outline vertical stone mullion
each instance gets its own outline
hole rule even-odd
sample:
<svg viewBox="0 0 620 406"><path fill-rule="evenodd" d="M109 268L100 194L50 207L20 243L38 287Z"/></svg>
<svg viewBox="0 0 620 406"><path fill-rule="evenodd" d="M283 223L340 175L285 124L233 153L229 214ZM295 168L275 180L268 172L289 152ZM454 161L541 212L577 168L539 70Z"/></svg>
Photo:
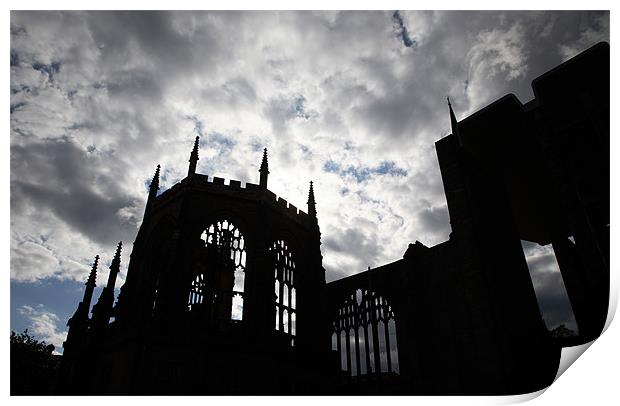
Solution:
<svg viewBox="0 0 620 406"><path fill-rule="evenodd" d="M292 307L291 296L292 298L291 289L291 284L287 282L288 290L288 301L287 301L289 309L288 312L288 333L292 335Z"/></svg>
<svg viewBox="0 0 620 406"><path fill-rule="evenodd" d="M341 337L341 333L342 331L340 327L340 320L338 320L337 323L335 331L336 331L337 337L337 349L338 355L339 373L342 369L342 352Z"/></svg>
<svg viewBox="0 0 620 406"><path fill-rule="evenodd" d="M356 368L356 375L359 376L361 375L361 367L359 339L359 325L360 327L359 318L359 310L357 305L354 305L353 318L354 335L355 341L355 346Z"/></svg>
<svg viewBox="0 0 620 406"><path fill-rule="evenodd" d="M363 327L365 344L365 354L366 364L367 374L370 374L372 370L370 358L370 347L368 329L367 323L365 323Z"/></svg>
<svg viewBox="0 0 620 406"><path fill-rule="evenodd" d="M350 337L349 328L346 328L345 332L346 336L346 340L345 344L346 348L346 359L347 371L349 378L352 376L352 365L351 361L350 344Z"/></svg>
<svg viewBox="0 0 620 406"><path fill-rule="evenodd" d="M279 317L279 331L284 332L283 307L283 288L284 284L283 271L283 266L280 260L278 264L279 286L278 301L279 307L278 305Z"/></svg>
<svg viewBox="0 0 620 406"><path fill-rule="evenodd" d="M373 335L373 346L375 369L375 373L379 374L381 372L380 361L380 351L378 335L378 329L376 313L376 309L377 309L374 295L371 299L372 300L370 309L371 313L371 323Z"/></svg>
<svg viewBox="0 0 620 406"><path fill-rule="evenodd" d="M383 318L385 338L386 353L387 363L387 371L392 372L391 354L389 334L389 329L388 308L386 304L384 304L383 311Z"/></svg>

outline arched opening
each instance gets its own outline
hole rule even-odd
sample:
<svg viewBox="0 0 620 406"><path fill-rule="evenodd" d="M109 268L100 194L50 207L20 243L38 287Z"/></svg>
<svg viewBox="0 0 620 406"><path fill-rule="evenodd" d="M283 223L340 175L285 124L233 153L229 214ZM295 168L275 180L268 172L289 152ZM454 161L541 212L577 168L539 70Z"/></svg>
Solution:
<svg viewBox="0 0 620 406"><path fill-rule="evenodd" d="M295 262L292 254L287 244L282 240L278 240L271 246L272 257L274 261L275 295L275 329L290 336L291 340L293 346L296 333L296 292L294 276L295 270Z"/></svg>
<svg viewBox="0 0 620 406"><path fill-rule="evenodd" d="M246 257L246 249L244 237L236 226L227 220L223 220L212 224L202 232L199 252L193 264L191 285L189 290L188 309L192 312L200 312L205 313L208 319L243 320L243 300Z"/></svg>
<svg viewBox="0 0 620 406"><path fill-rule="evenodd" d="M396 337L396 323L392 309L386 299L374 292L364 289L359 289L347 296L343 304L339 309L335 320L332 326L332 350L337 351L341 370L347 372L348 377L355 377L374 374L399 373L398 356Z"/></svg>

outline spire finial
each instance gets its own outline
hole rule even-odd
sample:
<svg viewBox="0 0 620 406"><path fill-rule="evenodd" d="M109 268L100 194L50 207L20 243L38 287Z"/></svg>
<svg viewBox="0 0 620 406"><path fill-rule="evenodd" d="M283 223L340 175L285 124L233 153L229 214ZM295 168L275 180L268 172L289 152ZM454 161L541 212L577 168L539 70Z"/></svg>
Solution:
<svg viewBox="0 0 620 406"><path fill-rule="evenodd" d="M451 127L452 135L456 137L459 144L460 145L462 145L461 140L461 138L458 129L458 123L450 102L449 95L447 98L448 102L450 117L451 123Z"/></svg>
<svg viewBox="0 0 620 406"><path fill-rule="evenodd" d="M94 289L96 286L96 275L98 266L99 256L100 255L96 255L92 268L87 281L85 284L86 286L82 303L84 307L83 311L85 312L84 317L88 318L87 317L91 302Z"/></svg>
<svg viewBox="0 0 620 406"><path fill-rule="evenodd" d="M117 249L115 253L114 260L120 261L120 259L122 248L122 241L119 241L118 246L117 244Z"/></svg>
<svg viewBox="0 0 620 406"><path fill-rule="evenodd" d="M114 290L117 276L120 270L120 266L122 245L122 241L120 241L117 247L115 255L111 263L107 284L103 289L97 302L92 310L92 322L91 326L94 330L99 331L103 328L108 325L114 309Z"/></svg>
<svg viewBox="0 0 620 406"><path fill-rule="evenodd" d="M80 334L83 330L84 326L86 326L88 322L88 315L93 294L96 283L96 275L99 259L99 255L96 255L89 276L85 285L86 286L83 298L73 316L68 320L67 324L69 328L67 339L65 343L70 343L75 340L75 336Z"/></svg>
<svg viewBox="0 0 620 406"><path fill-rule="evenodd" d="M190 163L188 172L188 176L195 174L197 162L199 159L198 153L199 147L199 141L200 137L196 136L194 144L192 151L190 155L189 163Z"/></svg>
<svg viewBox="0 0 620 406"><path fill-rule="evenodd" d="M96 255L95 258L92 268L87 281L86 284L87 286L91 286L95 287L96 285L96 275L98 266L99 256L100 255Z"/></svg>
<svg viewBox="0 0 620 406"><path fill-rule="evenodd" d="M154 201L157 196L157 192L159 188L160 165L158 164L154 175L149 187L149 191L146 205L144 215L145 219L148 213L149 213Z"/></svg>
<svg viewBox="0 0 620 406"><path fill-rule="evenodd" d="M267 148L264 148L263 153L263 155L261 165L259 171L260 175L260 179L259 184L264 187L267 188L267 183L269 171L268 166L268 155Z"/></svg>
<svg viewBox="0 0 620 406"><path fill-rule="evenodd" d="M150 185L150 190L155 190L155 193L159 188L160 168L160 164L158 164L156 168L156 170Z"/></svg>
<svg viewBox="0 0 620 406"><path fill-rule="evenodd" d="M121 256L122 246L122 241L119 241L115 254L110 266L110 271L107 284L107 287L113 290L115 285L117 275L120 271Z"/></svg>
<svg viewBox="0 0 620 406"><path fill-rule="evenodd" d="M316 219L317 215L316 208L315 195L314 197L313 183L314 182L310 181L310 185L308 199L307 203L308 205L308 214Z"/></svg>

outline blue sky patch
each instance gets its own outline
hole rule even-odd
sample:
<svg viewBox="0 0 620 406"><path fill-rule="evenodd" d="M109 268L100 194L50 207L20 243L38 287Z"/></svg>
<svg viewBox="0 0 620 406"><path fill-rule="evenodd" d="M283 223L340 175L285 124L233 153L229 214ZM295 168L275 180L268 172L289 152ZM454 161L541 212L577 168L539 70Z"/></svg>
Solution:
<svg viewBox="0 0 620 406"><path fill-rule="evenodd" d="M54 75L60 71L61 63L59 62L53 62L49 64L44 64L39 62L35 62L32 64L32 68L42 73L48 74L47 75L50 81L53 81L54 77Z"/></svg>
<svg viewBox="0 0 620 406"><path fill-rule="evenodd" d="M340 172L340 165L333 161L333 160L329 160L325 162L323 166L323 170L326 172L332 173L336 173Z"/></svg>
<svg viewBox="0 0 620 406"><path fill-rule="evenodd" d="M325 172L338 174L342 177L351 176L359 183L361 183L376 175L381 176L387 175L392 176L404 177L408 175L408 172L404 169L399 167L392 161L382 161L377 167L356 166L350 165L344 169L340 164L332 160L329 160L324 163L323 168Z"/></svg>
<svg viewBox="0 0 620 406"><path fill-rule="evenodd" d="M296 95L293 99L290 107L289 114L293 117L303 118L303 119L307 120L318 114L312 110L307 110L306 105L306 99L302 94Z"/></svg>
<svg viewBox="0 0 620 406"><path fill-rule="evenodd" d="M207 142L209 146L210 145L216 144L220 149L225 150L230 150L236 145L235 141L231 138L227 137L223 134L216 132L212 132L208 134Z"/></svg>
<svg viewBox="0 0 620 406"><path fill-rule="evenodd" d="M10 66L15 66L19 65L19 58L17 53L15 50L11 50L10 53Z"/></svg>
<svg viewBox="0 0 620 406"><path fill-rule="evenodd" d="M394 11L392 18L394 22L396 34L402 41L405 46L411 48L417 46L417 42L411 38L407 29L405 25L402 17L399 11Z"/></svg>
<svg viewBox="0 0 620 406"><path fill-rule="evenodd" d="M20 109L22 107L26 105L26 102L19 102L10 105L10 114L12 114L16 111Z"/></svg>
<svg viewBox="0 0 620 406"><path fill-rule="evenodd" d="M262 143L261 143L257 140L252 140L249 145L255 153L256 152L261 151L264 147Z"/></svg>
<svg viewBox="0 0 620 406"><path fill-rule="evenodd" d="M185 118L193 122L194 124L193 132L195 132L198 136L203 137L203 122L195 115L186 115Z"/></svg>

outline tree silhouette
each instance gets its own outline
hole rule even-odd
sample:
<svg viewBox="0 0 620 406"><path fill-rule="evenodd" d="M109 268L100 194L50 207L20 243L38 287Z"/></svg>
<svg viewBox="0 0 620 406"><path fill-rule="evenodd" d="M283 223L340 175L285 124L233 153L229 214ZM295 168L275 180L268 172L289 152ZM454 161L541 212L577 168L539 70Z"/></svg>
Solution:
<svg viewBox="0 0 620 406"><path fill-rule="evenodd" d="M55 348L53 344L46 344L45 341L39 341L30 335L27 330L18 334L11 330L10 343L10 381L11 395L51 395L59 366L60 356L54 355L53 352Z"/></svg>
<svg viewBox="0 0 620 406"><path fill-rule="evenodd" d="M572 338L577 336L576 332L572 330L567 328L564 324L560 324L560 325L550 331L551 337L554 338L559 339Z"/></svg>

